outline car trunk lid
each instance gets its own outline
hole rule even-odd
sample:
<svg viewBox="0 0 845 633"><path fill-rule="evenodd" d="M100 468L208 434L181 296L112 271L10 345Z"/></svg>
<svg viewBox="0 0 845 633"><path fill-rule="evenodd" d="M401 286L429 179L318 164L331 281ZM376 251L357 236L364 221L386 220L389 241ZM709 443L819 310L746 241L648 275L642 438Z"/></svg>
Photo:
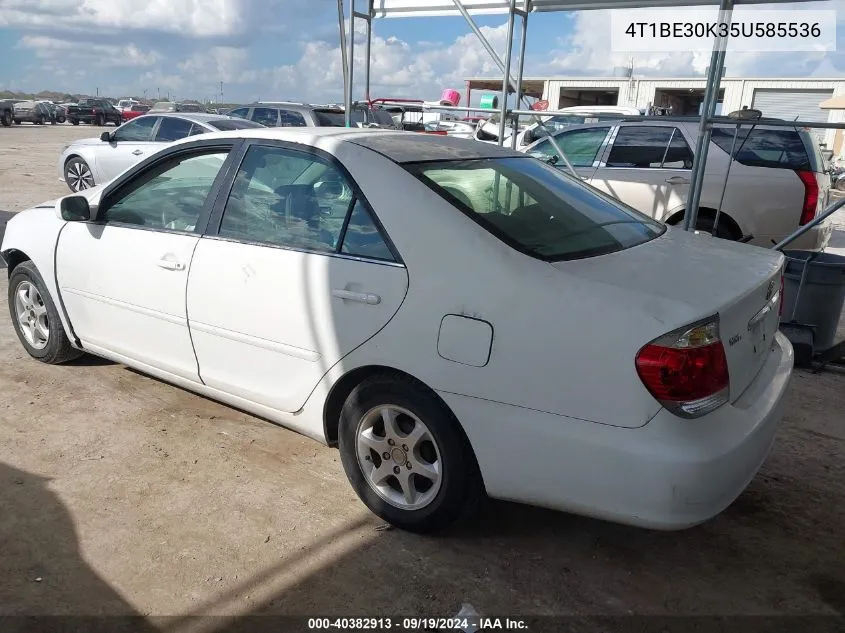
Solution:
<svg viewBox="0 0 845 633"><path fill-rule="evenodd" d="M780 278L784 260L780 253L752 246L685 232L670 226L666 233L650 242L608 255L553 264L556 268L579 277L617 286L642 298L641 309L655 320L664 333L718 313L720 336L724 346L730 377L730 401L734 401L742 395L762 368L771 349L779 322Z"/></svg>

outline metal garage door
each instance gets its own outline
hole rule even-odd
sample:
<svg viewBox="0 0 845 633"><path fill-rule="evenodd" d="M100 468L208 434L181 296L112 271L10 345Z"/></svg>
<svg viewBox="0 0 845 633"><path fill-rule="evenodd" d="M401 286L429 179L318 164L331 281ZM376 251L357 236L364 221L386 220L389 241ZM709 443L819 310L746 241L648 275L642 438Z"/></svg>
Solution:
<svg viewBox="0 0 845 633"><path fill-rule="evenodd" d="M753 98L752 107L761 111L764 117L781 118L787 120L796 120L819 122L828 122L829 111L819 109L819 104L832 96L833 90L797 90L775 89L755 89ZM814 134L822 141L827 130L813 130Z"/></svg>

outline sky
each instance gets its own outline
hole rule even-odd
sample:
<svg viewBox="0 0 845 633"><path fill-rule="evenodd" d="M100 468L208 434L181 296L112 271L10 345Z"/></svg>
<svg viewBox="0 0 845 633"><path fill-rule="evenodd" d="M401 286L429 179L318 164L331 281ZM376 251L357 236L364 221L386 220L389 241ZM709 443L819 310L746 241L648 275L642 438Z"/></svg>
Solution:
<svg viewBox="0 0 845 633"><path fill-rule="evenodd" d="M49 90L120 97L129 95L207 100L218 100L222 81L224 102L299 100L321 103L342 101L342 76L336 0L0 0L0 88L30 92ZM466 76L496 76L498 69L461 17L374 20L372 96L438 99L444 88L455 88L463 94ZM614 66L627 66L632 54L610 52L610 18L608 10L530 15L525 76L601 76L611 74ZM837 51L824 53L727 53L726 75L753 77L845 77L845 0L801 4L803 8L838 9ZM641 53L634 55L635 74L680 77L702 76L709 62L709 53ZM503 56L506 42L506 17L480 16L475 18L495 49ZM362 98L363 46L356 46L356 98ZM363 32L358 32L355 41L363 44Z"/></svg>

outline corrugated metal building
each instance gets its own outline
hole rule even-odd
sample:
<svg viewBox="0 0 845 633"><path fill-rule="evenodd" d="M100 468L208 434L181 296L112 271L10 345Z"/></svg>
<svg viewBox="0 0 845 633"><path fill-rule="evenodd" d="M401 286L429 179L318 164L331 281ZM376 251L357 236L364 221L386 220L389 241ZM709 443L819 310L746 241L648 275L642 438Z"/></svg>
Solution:
<svg viewBox="0 0 845 633"><path fill-rule="evenodd" d="M579 105L619 105L646 109L651 106L672 108L672 115L698 115L704 94L705 80L701 78L616 77L593 78L581 77L541 78L533 77L525 79L526 93L548 100L550 110ZM845 94L845 79L759 78L739 78L727 77L722 79L718 112L727 113L745 106L760 109L765 116L794 120L825 122L845 122L845 110L821 110L818 105L831 97ZM472 90L501 91L501 80L474 78L466 80L468 101ZM820 130L817 134L821 142L834 149L835 130Z"/></svg>

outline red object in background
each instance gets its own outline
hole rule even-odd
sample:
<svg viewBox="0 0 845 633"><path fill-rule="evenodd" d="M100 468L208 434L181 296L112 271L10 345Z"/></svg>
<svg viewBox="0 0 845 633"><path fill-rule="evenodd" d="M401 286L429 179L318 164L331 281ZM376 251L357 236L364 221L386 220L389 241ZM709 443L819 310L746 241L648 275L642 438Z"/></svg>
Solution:
<svg viewBox="0 0 845 633"><path fill-rule="evenodd" d="M150 110L150 106L133 106L128 109L121 112L121 119L125 122L145 114Z"/></svg>
<svg viewBox="0 0 845 633"><path fill-rule="evenodd" d="M549 105L549 101L545 100L540 100L531 105L531 109L537 111L544 111L548 109Z"/></svg>

